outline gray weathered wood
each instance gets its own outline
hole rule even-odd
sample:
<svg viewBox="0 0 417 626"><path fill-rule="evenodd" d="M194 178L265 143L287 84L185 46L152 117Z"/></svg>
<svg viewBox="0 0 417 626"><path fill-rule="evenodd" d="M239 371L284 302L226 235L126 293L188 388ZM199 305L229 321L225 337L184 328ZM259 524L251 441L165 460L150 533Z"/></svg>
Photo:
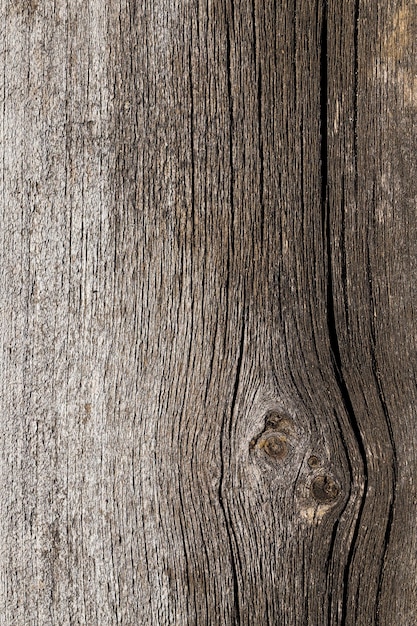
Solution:
<svg viewBox="0 0 417 626"><path fill-rule="evenodd" d="M0 0L1 64L0 80L1 220L0 239L1 424L0 626L62 626L164 625L409 626L417 622L416 502L416 327L414 301L417 248L415 137L417 94L415 46L417 3L356 0L251 0L143 0Z"/></svg>
<svg viewBox="0 0 417 626"><path fill-rule="evenodd" d="M417 6L415 2L346 2L342 12L338 2L329 3L329 25L334 34L329 52L330 65L329 74L329 186L333 283L339 286L334 292L335 319L340 353L339 363L350 401L351 421L361 450L363 483L362 500L355 524L354 538L349 549L349 565L345 594L345 609L351 623L407 625L417 623L417 577L415 508L417 431L415 419L416 387L416 319L414 310L415 275L417 250L415 205L417 194L415 152L417 145L415 131L417 92L415 51Z"/></svg>

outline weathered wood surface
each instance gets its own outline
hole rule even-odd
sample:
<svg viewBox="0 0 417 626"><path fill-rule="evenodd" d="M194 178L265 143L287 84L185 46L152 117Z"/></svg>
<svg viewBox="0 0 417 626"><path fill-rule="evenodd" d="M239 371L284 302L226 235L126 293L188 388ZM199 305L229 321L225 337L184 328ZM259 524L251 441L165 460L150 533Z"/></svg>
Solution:
<svg viewBox="0 0 417 626"><path fill-rule="evenodd" d="M417 112L416 3L387 0L273 0L238 2L231 0L87 0L0 0L1 299L1 562L1 626L266 625L412 626L417 623L417 500L416 349L417 189L415 120Z"/></svg>

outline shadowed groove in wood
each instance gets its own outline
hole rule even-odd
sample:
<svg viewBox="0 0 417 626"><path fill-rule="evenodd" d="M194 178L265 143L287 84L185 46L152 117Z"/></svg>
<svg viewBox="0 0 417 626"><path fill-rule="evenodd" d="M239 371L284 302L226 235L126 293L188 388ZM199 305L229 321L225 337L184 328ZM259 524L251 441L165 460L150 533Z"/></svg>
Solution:
<svg viewBox="0 0 417 626"><path fill-rule="evenodd" d="M384 547L376 600L375 605L375 623L380 624L379 615L382 588L382 584L387 553L390 541L394 516L395 497L398 478L398 462L396 446L390 416L382 387L376 355L376 340L373 316L370 315L371 352L372 366L372 372L377 390L380 404L388 427L390 443L392 450L392 468L393 472L392 477L393 484L390 504L386 524L384 539ZM374 299L372 291L372 273L369 255L369 246L367 249L367 269L369 292L370 311L374 311Z"/></svg>

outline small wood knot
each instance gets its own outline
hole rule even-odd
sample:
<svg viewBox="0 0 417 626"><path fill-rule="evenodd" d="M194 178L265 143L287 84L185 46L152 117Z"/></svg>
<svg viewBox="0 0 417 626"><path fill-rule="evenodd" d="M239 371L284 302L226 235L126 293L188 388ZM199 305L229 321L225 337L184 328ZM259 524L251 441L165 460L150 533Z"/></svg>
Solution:
<svg viewBox="0 0 417 626"><path fill-rule="evenodd" d="M327 504L335 501L339 494L339 487L335 481L331 477L327 475L321 475L316 477L313 481L311 486L311 490L312 494L316 501L323 504Z"/></svg>
<svg viewBox="0 0 417 626"><path fill-rule="evenodd" d="M282 460L288 455L288 448L285 437L275 434L271 434L260 439L258 443L259 448L263 449L266 454L273 459Z"/></svg>
<svg viewBox="0 0 417 626"><path fill-rule="evenodd" d="M261 464L276 468L278 462L283 463L291 456L296 440L296 436L295 427L292 419L279 413L277 410L270 410L264 416L264 426L261 432L249 442L249 448Z"/></svg>
<svg viewBox="0 0 417 626"><path fill-rule="evenodd" d="M314 455L310 456L307 462L310 468L314 469L318 468L321 464L321 462L320 458Z"/></svg>
<svg viewBox="0 0 417 626"><path fill-rule="evenodd" d="M287 417L282 416L281 414L276 411L269 411L265 416L265 426L264 430L278 430L285 433L292 433L293 429L293 425L292 420Z"/></svg>

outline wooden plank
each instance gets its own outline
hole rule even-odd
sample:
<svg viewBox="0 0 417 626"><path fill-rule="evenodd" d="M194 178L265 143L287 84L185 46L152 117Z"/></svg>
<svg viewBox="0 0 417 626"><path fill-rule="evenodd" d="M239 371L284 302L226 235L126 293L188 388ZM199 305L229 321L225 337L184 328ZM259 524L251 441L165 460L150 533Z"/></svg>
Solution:
<svg viewBox="0 0 417 626"><path fill-rule="evenodd" d="M373 3L351 1L345 3L329 2L329 105L328 118L329 194L334 320L334 350L351 423L363 460L363 490L349 551L343 608L346 624L411 624L417 621L415 502L416 488L414 484L417 432L414 419L415 389L415 349L414 276L416 264L415 167L413 154L417 146L414 133L417 86L415 79L416 3L380 1Z"/></svg>
<svg viewBox="0 0 417 626"><path fill-rule="evenodd" d="M1 488L0 625L217 625L412 624L415 620L414 441L414 371L413 276L415 243L413 135L415 89L413 47L415 3L295 0L236 3L230 0L11 1L0 0L1 58L1 301Z"/></svg>

